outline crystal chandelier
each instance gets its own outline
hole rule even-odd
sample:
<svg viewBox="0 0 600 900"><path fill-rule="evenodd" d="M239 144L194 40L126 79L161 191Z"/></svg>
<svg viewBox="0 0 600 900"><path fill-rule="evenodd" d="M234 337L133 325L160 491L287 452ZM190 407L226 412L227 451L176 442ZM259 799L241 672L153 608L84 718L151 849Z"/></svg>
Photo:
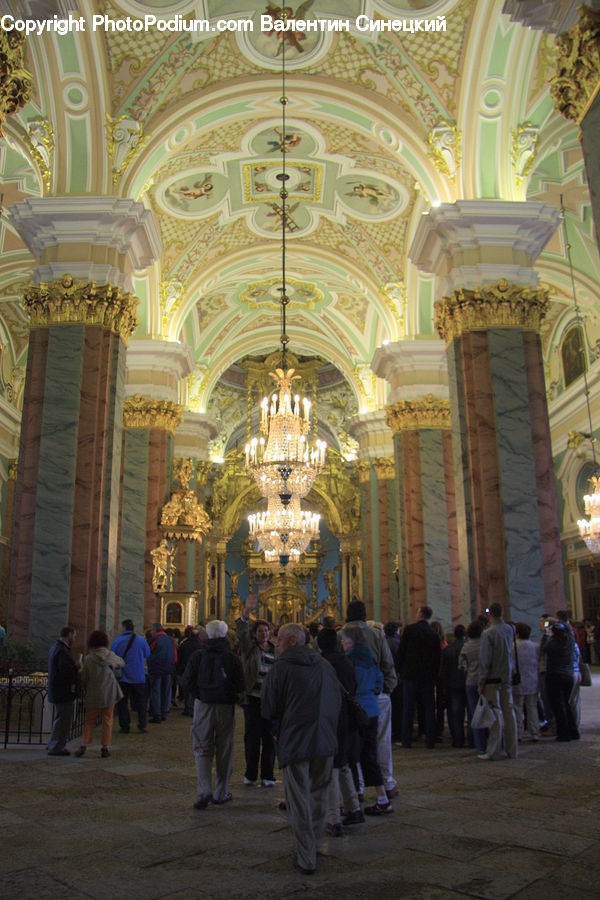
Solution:
<svg viewBox="0 0 600 900"><path fill-rule="evenodd" d="M294 495L285 507L274 493L268 500L268 507L266 511L256 513L249 515L250 536L264 553L267 561L278 559L282 566L291 561L297 562L301 554L307 550L311 540L318 538L320 515L301 509L300 499Z"/></svg>
<svg viewBox="0 0 600 900"><path fill-rule="evenodd" d="M285 46L285 40L282 44L282 129L281 136L282 172L276 176L280 182L282 243L281 330L281 366L268 374L274 379L277 389L270 398L264 396L260 409L260 436L252 438L245 446L246 470L251 472L262 495L267 498L267 510L249 515L250 535L270 560L278 556L281 565L286 565L307 549L312 539L318 537L319 516L301 509L300 498L305 498L325 463L326 443L318 439L312 446L309 441L310 421L310 402L296 394L292 397L292 385L299 377L293 368L287 369L287 347L289 340L286 330L286 311L289 301L286 290L286 232L288 225L287 201L286 139ZM282 10L281 16L284 20L287 14Z"/></svg>
<svg viewBox="0 0 600 900"><path fill-rule="evenodd" d="M577 522L581 536L592 554L596 555L600 555L600 478L597 473L590 479L594 489L592 494L584 496L585 513L590 519L582 519Z"/></svg>
<svg viewBox="0 0 600 900"><path fill-rule="evenodd" d="M577 523L581 537L592 554L600 556L600 470L597 463L595 446L596 440L593 434L590 394L587 373L587 367L584 356L583 378L584 382L584 392L586 400L589 429L589 433L580 433L574 432L573 436L581 440L588 439L591 443L594 475L589 479L593 486L593 493L583 496L586 519L580 519ZM560 199L566 250L570 273L576 321L582 335L585 335L584 325L577 299L571 252L571 247L568 237L566 217L562 193ZM584 342L582 342L581 352L585 353Z"/></svg>

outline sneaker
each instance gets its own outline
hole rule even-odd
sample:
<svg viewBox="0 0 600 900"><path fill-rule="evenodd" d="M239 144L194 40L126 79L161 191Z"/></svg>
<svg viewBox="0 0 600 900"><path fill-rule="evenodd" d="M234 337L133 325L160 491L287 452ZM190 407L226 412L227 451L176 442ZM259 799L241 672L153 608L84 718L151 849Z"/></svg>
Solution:
<svg viewBox="0 0 600 900"><path fill-rule="evenodd" d="M364 813L359 809L349 813L342 819L343 825L350 825L361 824L365 822Z"/></svg>
<svg viewBox="0 0 600 900"><path fill-rule="evenodd" d="M486 754L488 753L477 754L477 758L481 760L488 760L491 758Z"/></svg>
<svg viewBox="0 0 600 900"><path fill-rule="evenodd" d="M51 756L69 756L71 755L70 751L65 748L66 749L63 749L48 751L48 755Z"/></svg>
<svg viewBox="0 0 600 900"><path fill-rule="evenodd" d="M79 748L74 754L75 757L80 758L85 754L86 750L86 746L80 746Z"/></svg>
<svg viewBox="0 0 600 900"><path fill-rule="evenodd" d="M334 837L343 837L343 829L341 823L336 823L334 824L327 824L326 829L326 833Z"/></svg>
<svg viewBox="0 0 600 900"><path fill-rule="evenodd" d="M246 786L255 786L256 784L256 780L249 779L245 775L243 781L245 787Z"/></svg>
<svg viewBox="0 0 600 900"><path fill-rule="evenodd" d="M210 800L210 796L206 795L208 796L201 797L194 803L193 808L196 810L204 810L208 807Z"/></svg>
<svg viewBox="0 0 600 900"><path fill-rule="evenodd" d="M262 779L261 783L263 788L269 788L275 786L276 782L275 780L269 779Z"/></svg>
<svg viewBox="0 0 600 900"><path fill-rule="evenodd" d="M231 793L227 793L224 797L223 799L218 800L213 798L211 802L215 805L223 805L234 800Z"/></svg>
<svg viewBox="0 0 600 900"><path fill-rule="evenodd" d="M393 812L393 808L391 803L389 800L384 804L377 802L371 806L365 807L364 811L364 815L377 816L388 814Z"/></svg>
<svg viewBox="0 0 600 900"><path fill-rule="evenodd" d="M101 750L101 756L102 758L106 758L111 756L109 749L106 747L102 747Z"/></svg>
<svg viewBox="0 0 600 900"><path fill-rule="evenodd" d="M390 789L386 789L386 793L388 800L390 800L398 796L399 794L399 790L395 785L394 787Z"/></svg>

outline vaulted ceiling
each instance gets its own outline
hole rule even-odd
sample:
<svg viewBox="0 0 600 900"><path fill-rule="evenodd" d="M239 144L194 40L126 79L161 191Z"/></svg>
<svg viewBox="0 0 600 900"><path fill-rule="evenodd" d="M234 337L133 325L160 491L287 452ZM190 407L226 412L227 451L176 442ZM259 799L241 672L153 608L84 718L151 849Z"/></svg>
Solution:
<svg viewBox="0 0 600 900"><path fill-rule="evenodd" d="M502 0L311 0L291 7L294 14L351 21L350 32L322 31L292 35L286 44L289 223L287 234L287 269L291 299L288 328L294 353L323 361L323 378L341 400L330 429L344 442L343 418L361 408L373 409L385 402L385 391L369 370L373 352L382 342L431 335L435 281L418 273L406 255L420 215L433 204L464 198L539 199L557 206L559 193L565 193L580 302L596 317L594 286L600 273L577 129L554 112L547 85L553 71L553 38L511 22L502 12ZM114 19L152 13L209 19L252 17L257 25L252 32L192 34L92 32L27 39L27 64L34 75L34 97L27 107L10 119L0 149L0 180L5 212L0 223L0 341L10 358L1 371L23 366L28 328L18 301L34 263L10 223L10 205L21 197L60 194L109 194L141 200L156 216L164 244L161 261L135 279L140 315L139 335L187 342L197 362L185 399L192 408L222 410L225 397L232 415L221 415L220 446L225 446L246 415L239 361L275 351L281 326L277 302L281 271L281 226L277 207L281 156L281 35L261 31L258 22L268 5L235 0L182 0L172 3L80 0L79 14L103 13ZM556 301L544 334L549 375L554 341L568 314L570 291L563 236L559 232L539 259L539 273ZM446 31L404 33L359 31L352 23L362 14L372 18L446 18Z"/></svg>

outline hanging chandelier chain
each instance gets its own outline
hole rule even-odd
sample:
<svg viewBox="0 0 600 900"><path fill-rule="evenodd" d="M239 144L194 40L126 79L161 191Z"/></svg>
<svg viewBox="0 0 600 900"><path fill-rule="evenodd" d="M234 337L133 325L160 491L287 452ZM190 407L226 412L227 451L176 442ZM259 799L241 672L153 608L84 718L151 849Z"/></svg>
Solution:
<svg viewBox="0 0 600 900"><path fill-rule="evenodd" d="M576 322L581 331L584 341L584 345L581 349L581 353L585 354L585 325L577 299L576 286L575 282L571 251L571 245L569 240L566 216L562 192L560 195L560 204L565 240L565 246L567 254L573 298ZM583 378L584 380L584 392L585 394L593 462L596 476L600 474L598 468L595 445L595 440L593 430L589 385L586 361L584 356Z"/></svg>
<svg viewBox="0 0 600 900"><path fill-rule="evenodd" d="M282 182L280 194L282 205L282 259L281 322L282 368L286 371L286 355L288 339L286 332L286 309L288 301L286 287L286 200L288 195L287 190L286 155L286 107L288 100L286 94L285 61L285 38L282 42L282 93L281 97L282 115L282 134L281 138L282 160ZM285 25L287 17L287 12L283 10L281 16Z"/></svg>

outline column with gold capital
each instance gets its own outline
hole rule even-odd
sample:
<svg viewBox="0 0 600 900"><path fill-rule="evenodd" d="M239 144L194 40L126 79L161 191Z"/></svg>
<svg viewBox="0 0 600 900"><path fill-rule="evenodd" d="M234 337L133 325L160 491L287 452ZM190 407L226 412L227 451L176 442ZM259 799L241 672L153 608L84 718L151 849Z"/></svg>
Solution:
<svg viewBox="0 0 600 900"><path fill-rule="evenodd" d="M397 507L393 441L391 432L386 423L384 409L371 412L358 414L350 421L348 431L359 441L359 458L357 465L360 493L362 597L367 607L369 617L385 622L399 615L399 603L397 585L393 572L397 541L396 516Z"/></svg>
<svg viewBox="0 0 600 900"><path fill-rule="evenodd" d="M21 201L10 208L10 219L36 260L32 286L25 291L24 304L31 323L16 489L9 600L9 628L16 638L32 640L41 657L66 621L77 627L79 647L85 644L85 635L98 626L111 631L114 626L119 490L126 345L137 324L137 298L131 294L133 272L151 265L162 249L153 217L140 203L108 197L52 198Z"/></svg>
<svg viewBox="0 0 600 900"><path fill-rule="evenodd" d="M119 618L131 617L140 629L160 620L160 599L153 587L154 565L152 553L161 543L160 519L161 511L169 496L175 430L183 419L182 408L171 400L155 400L137 394L125 400L123 422L124 428L118 577Z"/></svg>
<svg viewBox="0 0 600 900"><path fill-rule="evenodd" d="M432 606L435 618L448 627L462 618L457 550L456 520L445 346L439 339L412 339L388 344L377 349L372 362L373 371L390 384L389 404L386 410L387 423L393 431L398 489L398 561L397 572L403 621L414 621L418 607L427 604Z"/></svg>
<svg viewBox="0 0 600 900"><path fill-rule="evenodd" d="M496 600L504 605L507 617L534 624L544 609L564 605L564 586L555 485L539 331L548 303L547 292L538 288L533 263L558 225L558 211L539 202L460 201L433 209L421 218L410 252L411 259L424 271L438 273L440 301L435 305L435 325L447 349L462 600L463 609L469 617Z"/></svg>

